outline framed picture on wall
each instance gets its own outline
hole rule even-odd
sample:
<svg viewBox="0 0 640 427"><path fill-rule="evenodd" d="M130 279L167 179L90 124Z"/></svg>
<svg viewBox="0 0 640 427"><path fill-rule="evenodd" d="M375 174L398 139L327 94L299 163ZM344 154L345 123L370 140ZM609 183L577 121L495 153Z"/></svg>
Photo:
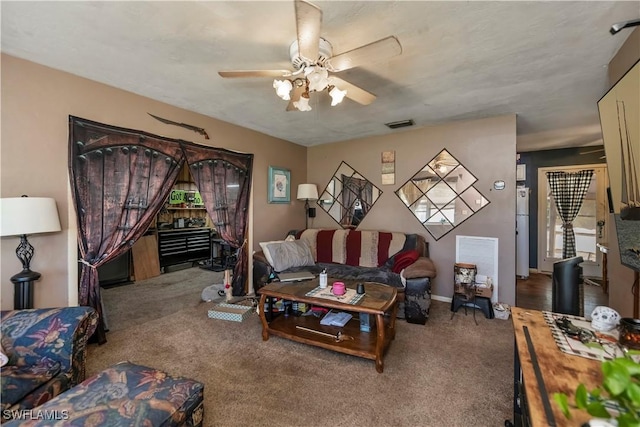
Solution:
<svg viewBox="0 0 640 427"><path fill-rule="evenodd" d="M290 203L290 170L273 166L269 166L268 183L268 203Z"/></svg>

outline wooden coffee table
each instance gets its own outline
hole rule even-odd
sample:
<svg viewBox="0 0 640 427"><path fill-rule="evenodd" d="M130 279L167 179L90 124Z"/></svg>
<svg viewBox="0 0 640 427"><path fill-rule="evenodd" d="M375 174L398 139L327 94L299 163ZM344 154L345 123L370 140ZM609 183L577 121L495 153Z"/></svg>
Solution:
<svg viewBox="0 0 640 427"><path fill-rule="evenodd" d="M318 278L302 282L273 282L257 291L261 295L260 304L260 316L263 328L262 336L264 341L268 340L270 335L274 335L311 345L364 358L375 360L376 369L379 373L383 372L383 355L395 336L395 323L397 308L397 291L395 287L373 282L364 282L365 296L354 305L318 297L306 296L307 293L318 287ZM343 327L325 326L320 324L320 318L313 316L302 316L278 314L269 313L269 321L264 308L268 298L277 298L351 313L354 317ZM376 319L371 326L371 332L360 332L359 314L368 314ZM356 289L356 281L339 280L346 284L347 289ZM345 339L339 342L335 339L339 331ZM309 331L309 329L332 335L326 336ZM337 279L328 279L329 286Z"/></svg>

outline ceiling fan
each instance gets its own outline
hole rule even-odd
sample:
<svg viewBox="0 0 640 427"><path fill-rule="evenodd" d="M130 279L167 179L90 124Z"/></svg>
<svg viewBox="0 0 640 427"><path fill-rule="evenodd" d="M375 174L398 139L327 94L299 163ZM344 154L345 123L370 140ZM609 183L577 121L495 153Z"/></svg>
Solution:
<svg viewBox="0 0 640 427"><path fill-rule="evenodd" d="M327 90L332 99L331 106L337 105L346 97L363 105L368 105L376 99L375 95L329 73L334 73L346 70L372 62L383 60L402 53L402 48L395 35L387 37L334 56L331 43L320 36L322 20L322 9L304 0L294 0L297 30L297 39L290 45L289 54L294 70L237 70L219 71L219 75L225 78L275 77L273 85L277 95L284 100L290 101L286 110L311 111L309 103L310 93Z"/></svg>
<svg viewBox="0 0 640 427"><path fill-rule="evenodd" d="M598 149L587 151L581 152L578 154L582 155L595 153L599 152L603 152L605 151L604 148L600 148L602 149ZM602 155L604 156L599 157L599 159L606 159L606 155Z"/></svg>

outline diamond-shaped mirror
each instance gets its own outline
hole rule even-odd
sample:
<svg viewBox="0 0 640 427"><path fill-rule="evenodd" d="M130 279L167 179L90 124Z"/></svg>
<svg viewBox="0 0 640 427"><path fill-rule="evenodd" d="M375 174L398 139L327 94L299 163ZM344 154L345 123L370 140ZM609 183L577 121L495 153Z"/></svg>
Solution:
<svg viewBox="0 0 640 427"><path fill-rule="evenodd" d="M317 204L325 211L343 228L356 228L364 218L383 192L345 162L341 162L333 176L321 194Z"/></svg>
<svg viewBox="0 0 640 427"><path fill-rule="evenodd" d="M489 201L472 185L477 181L476 177L445 149L444 149L394 193L396 194L433 237L438 240L487 205Z"/></svg>

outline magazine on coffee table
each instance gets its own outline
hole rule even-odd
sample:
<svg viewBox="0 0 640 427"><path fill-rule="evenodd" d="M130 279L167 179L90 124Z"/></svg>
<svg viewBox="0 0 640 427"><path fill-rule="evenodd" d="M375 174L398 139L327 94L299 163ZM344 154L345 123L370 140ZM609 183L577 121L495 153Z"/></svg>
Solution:
<svg viewBox="0 0 640 427"><path fill-rule="evenodd" d="M335 326L342 327L352 318L351 314L344 312L335 312L331 309L323 318L320 322L321 325L330 326Z"/></svg>

